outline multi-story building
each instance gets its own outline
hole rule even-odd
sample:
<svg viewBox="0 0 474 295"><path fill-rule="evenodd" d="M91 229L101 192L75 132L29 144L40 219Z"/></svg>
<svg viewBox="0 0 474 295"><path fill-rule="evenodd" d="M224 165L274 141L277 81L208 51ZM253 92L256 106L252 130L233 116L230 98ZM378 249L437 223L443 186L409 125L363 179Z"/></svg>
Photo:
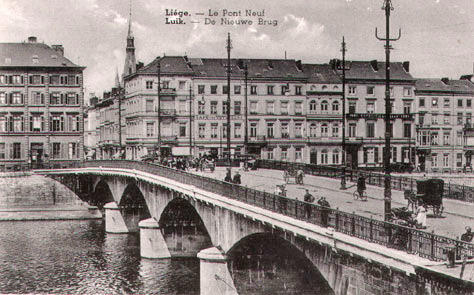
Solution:
<svg viewBox="0 0 474 295"><path fill-rule="evenodd" d="M383 165L383 154L385 142L385 62L372 61L346 61L346 138L347 164L353 167L361 167L369 169L380 169ZM391 130L391 163L398 165L413 165L415 156L414 125L413 103L415 99L414 91L415 85L415 80L409 72L409 62L391 62L390 66L391 74L390 78L391 82L390 94L392 115ZM331 60L334 69L341 73L340 60Z"/></svg>
<svg viewBox="0 0 474 295"><path fill-rule="evenodd" d="M52 162L59 160L70 160L77 161L83 158L83 72L85 68L74 64L64 56L64 48L60 45L49 46L42 43L37 43L36 37L29 37L28 42L20 43L0 43L0 166L9 167L25 163Z"/></svg>
<svg viewBox="0 0 474 295"><path fill-rule="evenodd" d="M451 80L447 78L440 79L418 79L416 83L416 89L415 91L417 99L416 111L417 115L416 124L417 162L421 171L436 172L462 171L465 165L470 166L470 152L471 148L467 147L468 142L464 139L465 133L468 138L470 133L469 128L472 121L474 93L474 85L469 79L457 80Z"/></svg>

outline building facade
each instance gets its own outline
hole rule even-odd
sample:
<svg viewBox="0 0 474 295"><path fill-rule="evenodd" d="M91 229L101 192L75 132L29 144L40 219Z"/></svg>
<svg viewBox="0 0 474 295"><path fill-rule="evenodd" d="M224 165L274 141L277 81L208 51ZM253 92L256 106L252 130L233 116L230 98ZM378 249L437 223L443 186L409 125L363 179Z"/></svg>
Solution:
<svg viewBox="0 0 474 295"><path fill-rule="evenodd" d="M65 160L78 161L84 158L83 148L84 144L83 137L83 72L85 68L74 64L64 56L64 48L60 45L49 46L41 43L37 43L36 37L30 37L26 43L0 43L0 166L13 169L20 164L34 164L45 162L53 163L58 160Z"/></svg>
<svg viewBox="0 0 474 295"><path fill-rule="evenodd" d="M472 144L467 140L471 135L474 94L474 85L469 79L455 80L451 80L447 78L440 79L418 79L416 83L416 94L417 100L416 111L417 115L416 122L417 163L421 171L434 172L441 172L464 171L466 166L471 167Z"/></svg>

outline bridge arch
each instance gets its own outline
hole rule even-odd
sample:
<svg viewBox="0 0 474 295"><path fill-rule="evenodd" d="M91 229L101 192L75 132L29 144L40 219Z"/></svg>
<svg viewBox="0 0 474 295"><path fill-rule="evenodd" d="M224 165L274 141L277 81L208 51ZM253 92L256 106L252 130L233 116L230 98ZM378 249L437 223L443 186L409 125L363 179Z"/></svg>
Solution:
<svg viewBox="0 0 474 295"><path fill-rule="evenodd" d="M238 241L227 253L228 260L227 265L233 279L233 282L239 294L245 294L251 291L259 288L269 294L279 294L283 293L300 294L334 294L334 290L320 271L306 255L299 248L283 238L275 234L269 233L256 233L247 236Z"/></svg>
<svg viewBox="0 0 474 295"><path fill-rule="evenodd" d="M139 231L138 223L142 220L150 218L151 216L149 209L146 202L145 197L142 191L137 183L132 181L128 183L119 199L118 205L119 207L126 226L130 232L135 232Z"/></svg>
<svg viewBox="0 0 474 295"><path fill-rule="evenodd" d="M102 209L106 203L113 202L115 201L112 191L108 182L104 179L99 179L99 180L95 185L95 187L91 198L90 199L89 203L98 207Z"/></svg>

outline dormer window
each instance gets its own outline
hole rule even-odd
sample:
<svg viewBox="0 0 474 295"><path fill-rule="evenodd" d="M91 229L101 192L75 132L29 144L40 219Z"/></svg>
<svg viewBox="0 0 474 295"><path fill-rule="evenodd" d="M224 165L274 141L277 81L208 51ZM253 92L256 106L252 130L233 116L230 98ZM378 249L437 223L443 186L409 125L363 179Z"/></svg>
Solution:
<svg viewBox="0 0 474 295"><path fill-rule="evenodd" d="M39 62L38 56L36 55L34 55L33 54L32 59L33 64L38 64Z"/></svg>

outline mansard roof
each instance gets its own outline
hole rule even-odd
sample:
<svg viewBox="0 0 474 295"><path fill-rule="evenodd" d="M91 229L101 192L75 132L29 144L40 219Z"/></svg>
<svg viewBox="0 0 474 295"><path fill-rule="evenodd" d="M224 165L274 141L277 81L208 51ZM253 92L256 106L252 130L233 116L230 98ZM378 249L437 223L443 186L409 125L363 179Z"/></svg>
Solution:
<svg viewBox="0 0 474 295"><path fill-rule="evenodd" d="M427 94L431 93L436 94L465 94L474 95L474 85L471 81L462 79L463 80L450 80L446 78L436 79L418 79L416 82L416 93L421 94Z"/></svg>
<svg viewBox="0 0 474 295"><path fill-rule="evenodd" d="M193 74L193 71L186 60L184 56L164 56L155 58L152 62L142 68L137 70L137 73L150 73L157 74L157 68L158 60L160 63L160 71L162 75L171 74Z"/></svg>
<svg viewBox="0 0 474 295"><path fill-rule="evenodd" d="M377 81L381 81L386 79L386 63L375 60L371 61L346 61L346 69L345 74L347 80L358 80ZM410 81L414 82L414 79L409 72L409 62L390 62L390 79L393 80L406 81ZM331 65L341 73L342 71L342 60L332 60Z"/></svg>
<svg viewBox="0 0 474 295"><path fill-rule="evenodd" d="M308 83L325 84L338 84L343 83L341 79L329 64L303 64L302 66L304 71L308 78Z"/></svg>
<svg viewBox="0 0 474 295"><path fill-rule="evenodd" d="M0 67L62 67L84 68L73 63L59 52L47 45L42 43L0 43Z"/></svg>

